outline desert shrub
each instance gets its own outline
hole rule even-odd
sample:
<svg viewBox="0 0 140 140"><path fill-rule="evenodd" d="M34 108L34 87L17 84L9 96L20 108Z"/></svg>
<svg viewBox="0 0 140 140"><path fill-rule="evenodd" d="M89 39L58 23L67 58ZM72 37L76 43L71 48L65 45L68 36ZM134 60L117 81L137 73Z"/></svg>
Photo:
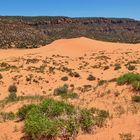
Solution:
<svg viewBox="0 0 140 140"><path fill-rule="evenodd" d="M68 85L64 84L64 85L55 89L54 92L55 95L59 95L66 94L68 91Z"/></svg>
<svg viewBox="0 0 140 140"><path fill-rule="evenodd" d="M8 99L12 101L15 101L17 98L16 91L17 93L17 87L14 85L10 85L8 89L9 93Z"/></svg>
<svg viewBox="0 0 140 140"><path fill-rule="evenodd" d="M133 89L139 91L140 91L140 81L134 81L132 84Z"/></svg>
<svg viewBox="0 0 140 140"><path fill-rule="evenodd" d="M15 92L16 93L17 92L17 88L16 85L10 85L8 89L8 90L10 93Z"/></svg>
<svg viewBox="0 0 140 140"><path fill-rule="evenodd" d="M54 95L61 96L61 97L66 99L68 98L75 99L73 98L78 98L78 94L74 92L69 91L68 89L68 85L64 84L64 85L60 87L55 89L54 91Z"/></svg>
<svg viewBox="0 0 140 140"><path fill-rule="evenodd" d="M29 135L34 139L41 138L41 136L52 137L56 135L57 135L58 131L57 133L57 123L54 119L53 121L43 115L43 113L37 108L32 108L28 114L26 119L25 122L25 130L28 135Z"/></svg>
<svg viewBox="0 0 140 140"><path fill-rule="evenodd" d="M74 139L78 133L80 129L80 128L85 132L89 133L91 132L94 125L97 125L94 123L97 116L99 116L103 118L106 116L104 112L102 113L93 113L92 110L88 109L81 109L78 107L73 107L75 106L69 104L62 101L56 101L52 99L47 99L37 105L27 105L18 110L19 114L20 117L25 118L25 133L30 137L33 139L39 139L43 138L44 139L55 138L57 137L69 139L69 138Z"/></svg>
<svg viewBox="0 0 140 140"><path fill-rule="evenodd" d="M105 121L109 116L109 112L104 110L100 110L96 108L91 108L91 113L92 111L94 118L93 116L94 120L94 124L98 126L98 127L102 127Z"/></svg>
<svg viewBox="0 0 140 140"><path fill-rule="evenodd" d="M17 116L22 120L24 120L25 119L28 112L34 107L37 107L33 104L29 104L31 105L25 105L20 108L17 113Z"/></svg>
<svg viewBox="0 0 140 140"><path fill-rule="evenodd" d="M109 112L104 110L97 110L96 112L97 114L95 118L94 117L95 123L98 127L102 127L104 122L105 122L105 121L109 116Z"/></svg>
<svg viewBox="0 0 140 140"><path fill-rule="evenodd" d="M80 121L82 130L89 133L90 132L91 132L93 124L93 115L91 111L87 109L83 109L82 111L81 109L81 116Z"/></svg>
<svg viewBox="0 0 140 140"><path fill-rule="evenodd" d="M127 68L130 72L131 71L135 70L135 66L133 65L128 65Z"/></svg>
<svg viewBox="0 0 140 140"><path fill-rule="evenodd" d="M96 76L95 78L94 76L90 74L87 78L87 80L91 81L96 80Z"/></svg>
<svg viewBox="0 0 140 140"><path fill-rule="evenodd" d="M63 81L67 81L69 79L67 78L69 77L65 76L60 79Z"/></svg>
<svg viewBox="0 0 140 140"><path fill-rule="evenodd" d="M13 112L7 112L9 113L5 112L0 112L0 117L4 120L2 121L10 120L14 120L16 116L15 115Z"/></svg>
<svg viewBox="0 0 140 140"><path fill-rule="evenodd" d="M140 81L140 74L131 73L127 73L123 75L118 78L117 77L117 81L116 79L118 85L129 84L131 84L136 81Z"/></svg>
<svg viewBox="0 0 140 140"><path fill-rule="evenodd" d="M119 64L115 64L114 70L118 70L121 69L121 65Z"/></svg>
<svg viewBox="0 0 140 140"><path fill-rule="evenodd" d="M107 81L105 80L101 80L98 82L98 86L100 86L104 85Z"/></svg>
<svg viewBox="0 0 140 140"><path fill-rule="evenodd" d="M79 76L81 75L77 72L74 72L70 71L69 74L69 76L77 78L81 77Z"/></svg>
<svg viewBox="0 0 140 140"><path fill-rule="evenodd" d="M67 94L63 94L61 97L66 99L69 98L73 99L78 98L78 94L74 92L68 92Z"/></svg>
<svg viewBox="0 0 140 140"><path fill-rule="evenodd" d="M1 73L0 74L0 79L4 78L3 77Z"/></svg>
<svg viewBox="0 0 140 140"><path fill-rule="evenodd" d="M75 110L73 106L65 103L61 101L55 101L51 99L50 99L43 101L41 105L41 108L43 112L47 115L54 117L54 116L58 116L64 113L71 114L75 112Z"/></svg>
<svg viewBox="0 0 140 140"><path fill-rule="evenodd" d="M140 89L140 74L135 73L137 74L133 73L127 73L123 75L118 78L117 77L117 81L116 79L118 85L128 84L132 85L133 89L137 91L139 91Z"/></svg>
<svg viewBox="0 0 140 140"><path fill-rule="evenodd" d="M132 101L140 103L140 96L136 95L138 96L134 96L132 97Z"/></svg>
<svg viewBox="0 0 140 140"><path fill-rule="evenodd" d="M134 136L135 135L133 135L130 133L120 133L119 136L120 134L120 139L123 140L132 140Z"/></svg>
<svg viewBox="0 0 140 140"><path fill-rule="evenodd" d="M35 58L31 59L27 59L26 64L30 64L30 63L34 64L39 62L39 59Z"/></svg>
<svg viewBox="0 0 140 140"><path fill-rule="evenodd" d="M104 69L105 70L109 69L110 67L109 66L105 66Z"/></svg>
<svg viewBox="0 0 140 140"><path fill-rule="evenodd" d="M71 117L70 118L69 120L68 118L66 125L66 129L68 133L68 135L73 136L75 137L78 133L79 128L80 126L79 125L79 121L74 117L75 118Z"/></svg>
<svg viewBox="0 0 140 140"><path fill-rule="evenodd" d="M26 76L26 81L30 81L31 83L31 81L33 77L33 76L34 75L30 74Z"/></svg>
<svg viewBox="0 0 140 140"><path fill-rule="evenodd" d="M21 43L19 44L15 47L23 49L24 48L28 48L26 44L25 43Z"/></svg>

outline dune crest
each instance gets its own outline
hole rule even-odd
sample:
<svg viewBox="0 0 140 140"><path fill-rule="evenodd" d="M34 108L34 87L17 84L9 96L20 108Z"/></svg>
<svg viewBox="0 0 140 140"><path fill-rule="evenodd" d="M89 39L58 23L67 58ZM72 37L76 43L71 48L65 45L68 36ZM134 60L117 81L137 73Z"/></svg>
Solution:
<svg viewBox="0 0 140 140"><path fill-rule="evenodd" d="M11 57L20 57L24 55L30 54L39 54L43 56L45 55L49 55L49 56L54 54L58 54L64 56L77 57L82 56L86 53L93 51L96 51L94 52L101 50L101 51L105 50L112 51L116 49L132 49L130 48L137 49L139 46L140 48L140 44L133 44L119 43L115 43L100 41L95 40L84 37L78 37L80 38L67 39L63 39L57 40L50 44L39 48L29 49L16 49L0 50L0 59L5 59Z"/></svg>

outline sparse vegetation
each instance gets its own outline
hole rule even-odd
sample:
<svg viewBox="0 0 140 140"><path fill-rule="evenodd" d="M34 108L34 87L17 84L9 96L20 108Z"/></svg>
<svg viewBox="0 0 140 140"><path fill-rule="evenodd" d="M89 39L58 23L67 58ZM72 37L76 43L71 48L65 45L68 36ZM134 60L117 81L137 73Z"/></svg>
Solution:
<svg viewBox="0 0 140 140"><path fill-rule="evenodd" d="M14 120L16 116L13 112L0 112L0 120L4 121L9 120Z"/></svg>
<svg viewBox="0 0 140 140"><path fill-rule="evenodd" d="M133 65L128 65L127 68L130 72L131 71L135 70L135 66Z"/></svg>
<svg viewBox="0 0 140 140"><path fill-rule="evenodd" d="M101 111L96 109L96 114L94 110L82 109L73 106L62 101L56 101L52 99L45 99L41 104L32 106L32 105L22 107L19 112L20 112L21 116L19 115L21 117L26 120L25 121L25 132L33 139L45 138L49 138L64 137L68 139L69 138L75 138L78 133L80 128L84 131L84 132L89 133L91 132L94 125L96 125L97 124L93 122L98 118L104 118L102 123L106 120L108 116L102 114L107 114L105 113L100 113L103 112ZM100 112L98 114L97 111Z"/></svg>
<svg viewBox="0 0 140 140"><path fill-rule="evenodd" d="M112 18L108 19L100 18L80 18L58 17L24 17L20 16L16 17L7 17L1 16L1 22L0 31L1 29L2 33L0 36L0 48L34 48L51 43L52 42L57 39L65 38L69 38L83 36L91 38L95 38L99 40L102 40L114 42L123 42L136 43L140 42L139 31L139 21L134 21L130 19L116 19ZM132 27L130 31L125 26L126 21L128 26L128 27ZM79 28L79 24L83 27L84 28ZM108 30L108 25L110 28L110 30ZM124 33L123 36L121 31ZM98 22L101 24L96 24ZM117 30L121 28L121 30ZM72 29L70 28L73 27ZM90 32L93 31L95 32Z"/></svg>
<svg viewBox="0 0 140 140"><path fill-rule="evenodd" d="M54 95L61 96L61 97L66 99L69 98L73 98L71 99L78 98L78 94L72 91L69 91L68 89L68 85L64 84L63 86L59 87L54 90Z"/></svg>
<svg viewBox="0 0 140 140"><path fill-rule="evenodd" d="M3 77L1 73L0 72L0 81Z"/></svg>
<svg viewBox="0 0 140 140"><path fill-rule="evenodd" d="M69 77L65 76L60 79L63 81L67 81L69 79L67 78Z"/></svg>
<svg viewBox="0 0 140 140"><path fill-rule="evenodd" d="M119 64L115 64L114 70L118 70L121 69L121 65Z"/></svg>
<svg viewBox="0 0 140 140"><path fill-rule="evenodd" d="M100 86L104 85L107 81L105 80L99 80L98 82L98 86Z"/></svg>
<svg viewBox="0 0 140 140"><path fill-rule="evenodd" d="M132 85L133 89L137 91L139 91L140 89L140 74L131 73L127 73L121 76L117 79L117 84L120 85L128 84Z"/></svg>
<svg viewBox="0 0 140 140"><path fill-rule="evenodd" d="M134 137L134 135L130 133L120 133L119 136L120 134L120 139L123 140L132 140Z"/></svg>
<svg viewBox="0 0 140 140"><path fill-rule="evenodd" d="M139 103L140 103L140 96L136 95L132 97L132 101Z"/></svg>
<svg viewBox="0 0 140 140"><path fill-rule="evenodd" d="M95 78L94 76L90 74L87 78L87 80L92 81L96 80L96 76Z"/></svg>
<svg viewBox="0 0 140 140"><path fill-rule="evenodd" d="M15 101L17 97L16 92L17 92L17 88L16 85L10 85L8 89L9 93L8 99L12 101Z"/></svg>

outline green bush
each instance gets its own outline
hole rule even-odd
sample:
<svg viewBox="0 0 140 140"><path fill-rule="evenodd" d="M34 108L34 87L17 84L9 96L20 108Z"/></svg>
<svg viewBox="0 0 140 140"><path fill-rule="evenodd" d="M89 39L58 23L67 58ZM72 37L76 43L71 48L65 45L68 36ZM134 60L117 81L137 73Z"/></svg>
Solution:
<svg viewBox="0 0 140 140"><path fill-rule="evenodd" d="M64 138L70 139L68 138L74 139L78 133L80 129L80 128L85 132L89 133L91 132L94 125L96 125L94 119L98 119L96 117L100 116L101 118L105 118L107 115L106 116L104 112L97 113L96 111L96 115L92 110L86 109L81 109L72 105L66 103L62 101L56 101L52 99L47 99L38 105L27 105L22 107L18 112L18 116L25 119L25 131L27 135L33 139L47 139L59 137L62 138L66 137Z"/></svg>
<svg viewBox="0 0 140 140"><path fill-rule="evenodd" d="M132 84L133 89L139 91L140 91L140 81L134 81Z"/></svg>
<svg viewBox="0 0 140 140"><path fill-rule="evenodd" d="M140 103L140 96L133 96L132 99L132 101Z"/></svg>
<svg viewBox="0 0 140 140"><path fill-rule="evenodd" d="M80 127L79 124L78 120L75 118L70 117L72 118L68 119L67 123L66 124L66 129L68 133L68 135L72 136L73 134L73 136L77 135L79 128Z"/></svg>
<svg viewBox="0 0 140 140"><path fill-rule="evenodd" d="M131 84L136 81L140 81L140 74L131 73L127 73L123 75L118 78L117 79L117 84L121 85L126 84Z"/></svg>
<svg viewBox="0 0 140 140"><path fill-rule="evenodd" d="M53 121L44 116L42 112L37 108L32 108L28 114L26 119L25 122L25 127L26 133L34 139L41 138L41 136L52 137L56 135L57 135L58 131L57 133L57 122L53 120Z"/></svg>
<svg viewBox="0 0 140 140"><path fill-rule="evenodd" d="M117 77L117 81L116 79L118 85L131 84L134 90L139 91L140 89L140 74L131 73L127 73L123 75L118 78Z"/></svg>
<svg viewBox="0 0 140 140"><path fill-rule="evenodd" d="M28 105L25 105L20 108L17 113L17 116L22 120L24 120L25 119L27 114L32 108L36 107L36 105L32 104Z"/></svg>
<svg viewBox="0 0 140 140"><path fill-rule="evenodd" d="M91 132L93 124L93 115L91 111L87 109L83 109L82 111L81 109L81 116L80 121L82 130L89 133L90 132Z"/></svg>
<svg viewBox="0 0 140 140"><path fill-rule="evenodd" d="M67 114L71 114L75 112L75 110L73 106L65 103L61 101L55 101L52 99L46 99L48 100L44 100L41 104L41 108L44 113L49 117L52 117L61 115L66 113Z"/></svg>

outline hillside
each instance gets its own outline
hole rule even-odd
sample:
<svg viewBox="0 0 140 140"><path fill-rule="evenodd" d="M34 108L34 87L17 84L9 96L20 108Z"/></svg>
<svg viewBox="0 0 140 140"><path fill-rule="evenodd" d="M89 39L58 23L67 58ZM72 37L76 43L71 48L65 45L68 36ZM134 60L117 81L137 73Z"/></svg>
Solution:
<svg viewBox="0 0 140 140"><path fill-rule="evenodd" d="M67 38L71 38L84 36L90 38L99 40L115 42L132 43L139 43L140 41L140 21L138 21L131 19L99 18L80 18L58 17L15 17L1 16L0 19L0 48L35 48L44 45L48 44L57 39Z"/></svg>

